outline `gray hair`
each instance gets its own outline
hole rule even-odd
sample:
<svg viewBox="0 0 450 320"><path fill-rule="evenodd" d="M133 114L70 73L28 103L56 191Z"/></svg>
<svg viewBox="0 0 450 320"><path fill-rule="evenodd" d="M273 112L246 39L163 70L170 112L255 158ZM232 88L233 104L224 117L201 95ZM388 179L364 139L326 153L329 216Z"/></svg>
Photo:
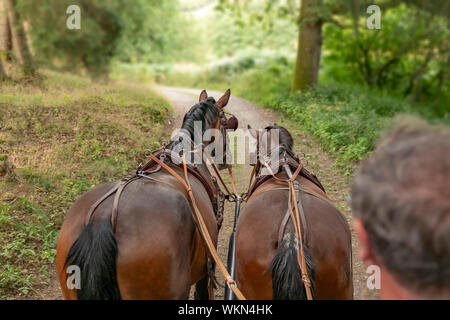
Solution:
<svg viewBox="0 0 450 320"><path fill-rule="evenodd" d="M401 285L421 296L436 297L450 294L450 134L448 130L421 124L402 124L383 140L369 160L364 163L357 174L352 190L352 207L355 217L360 218L368 235L370 243L380 261Z"/></svg>

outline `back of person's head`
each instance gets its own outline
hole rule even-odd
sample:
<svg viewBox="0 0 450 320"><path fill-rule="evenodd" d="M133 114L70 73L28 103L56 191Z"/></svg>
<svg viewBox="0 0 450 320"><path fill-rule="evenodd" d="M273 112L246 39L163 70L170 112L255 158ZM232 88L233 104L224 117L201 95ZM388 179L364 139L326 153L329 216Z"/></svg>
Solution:
<svg viewBox="0 0 450 320"><path fill-rule="evenodd" d="M355 228L359 226L364 231L358 232L365 260L370 258L371 262L381 265L402 289L410 293L410 297L423 298L450 298L450 133L448 128L432 126L408 119L391 132L378 146L376 150L359 170L352 188L352 207L355 217ZM387 294L391 298L396 296Z"/></svg>

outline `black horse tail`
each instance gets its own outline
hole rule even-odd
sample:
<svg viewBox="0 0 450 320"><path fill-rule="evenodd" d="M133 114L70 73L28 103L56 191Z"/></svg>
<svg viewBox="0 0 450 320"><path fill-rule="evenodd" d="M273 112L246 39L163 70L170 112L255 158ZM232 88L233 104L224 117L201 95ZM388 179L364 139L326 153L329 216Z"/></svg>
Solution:
<svg viewBox="0 0 450 320"><path fill-rule="evenodd" d="M272 277L273 299L278 300L307 300L306 290L303 281L302 282L301 270L298 263L297 254L297 242L295 234L291 233L285 233L284 237L279 245L275 255L272 261ZM307 273L311 282L311 291L314 296L314 263L310 252L304 244L303 249L305 258Z"/></svg>
<svg viewBox="0 0 450 320"><path fill-rule="evenodd" d="M81 300L118 300L121 298L116 276L116 262L118 251L116 239L109 219L96 219L88 224L82 231L79 236L70 249L66 261L66 266L75 265L80 268L80 287L77 291L77 298Z"/></svg>

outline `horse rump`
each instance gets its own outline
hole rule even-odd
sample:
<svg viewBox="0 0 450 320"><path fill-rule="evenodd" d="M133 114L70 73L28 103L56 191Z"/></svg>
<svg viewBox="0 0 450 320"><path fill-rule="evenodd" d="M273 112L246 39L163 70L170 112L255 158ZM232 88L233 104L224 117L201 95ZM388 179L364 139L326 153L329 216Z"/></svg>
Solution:
<svg viewBox="0 0 450 320"><path fill-rule="evenodd" d="M272 278L272 282L273 300L307 300L306 290L303 283L300 269L297 258L297 237L292 233L285 233L284 237L279 245L271 264ZM305 245L303 245L303 251L304 251L307 273L311 282L311 291L314 296L314 264L311 253Z"/></svg>
<svg viewBox="0 0 450 320"><path fill-rule="evenodd" d="M66 266L75 265L80 268L81 288L77 289L77 298L81 300L118 300L121 298L116 275L116 263L118 252L116 239L111 225L109 219L90 222L82 231L79 236L70 249L66 261Z"/></svg>

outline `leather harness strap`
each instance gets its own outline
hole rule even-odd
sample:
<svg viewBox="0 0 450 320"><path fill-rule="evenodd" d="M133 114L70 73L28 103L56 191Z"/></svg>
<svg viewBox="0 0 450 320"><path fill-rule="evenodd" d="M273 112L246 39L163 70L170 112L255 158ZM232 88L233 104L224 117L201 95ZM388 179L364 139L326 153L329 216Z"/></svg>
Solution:
<svg viewBox="0 0 450 320"><path fill-rule="evenodd" d="M297 238L297 259L302 275L302 280L308 300L312 300L313 299L311 287L311 282L308 274L305 256L303 246L306 239L307 227L307 222L303 208L302 203L298 201L300 197L299 191L301 190L298 181L296 180L303 168L303 164L300 162L296 164L296 169L294 173L290 170L292 163L284 158L284 161L280 160L277 165L283 164L283 168L288 176L288 179L283 179L276 176L270 166L265 162L258 162L268 170L270 174L268 179L265 179L265 181L272 178L281 183L287 183L288 187L281 188L277 187L266 188L258 192L252 193L260 184L257 185L257 179L255 182L249 193L247 193L247 201L256 194L271 190L289 190L288 208L287 212L282 221L278 234L278 244L280 243L283 237L289 218L292 220ZM250 183L254 174L252 173ZM315 184L321 186L320 182ZM294 205L294 210L292 207L292 201Z"/></svg>
<svg viewBox="0 0 450 320"><path fill-rule="evenodd" d="M302 231L300 223L299 212L297 201L295 194L295 191L293 185L293 181L289 178L289 183L290 189L288 206L297 236L297 246L299 247L297 250L297 255L298 263L301 269L302 277L303 284L304 284L307 297L308 300L312 300L311 283L307 270L306 262L304 252L302 238ZM294 203L295 215L292 209L291 196Z"/></svg>
<svg viewBox="0 0 450 320"><path fill-rule="evenodd" d="M258 177L254 182L253 185L251 183L255 175L259 161L254 167L252 173L249 184L249 188L246 194L246 197L249 198L260 186L273 177L273 175L266 175ZM325 192L323 185L319 181L315 175L309 172L306 168L302 167L300 174L302 176L313 183L317 186L323 191ZM283 166L287 164L295 170L299 164L292 159L282 159L272 166L278 168Z"/></svg>
<svg viewBox="0 0 450 320"><path fill-rule="evenodd" d="M133 178L135 176L127 176L129 177L125 177L115 184L116 185L112 188L104 195L91 206L89 211L86 217L85 224L85 225L89 224L90 221L94 212L103 201L104 201L110 196L115 193L118 189L122 189L123 190L122 186L127 184L129 180Z"/></svg>
<svg viewBox="0 0 450 320"><path fill-rule="evenodd" d="M139 179L140 177L136 175L123 183L119 185L115 195L113 205L111 219L111 223L113 230L114 234L116 231L118 211L119 201L122 192L127 185L133 181Z"/></svg>
<svg viewBox="0 0 450 320"><path fill-rule="evenodd" d="M196 166L189 166L188 169L189 173L193 175L197 180L199 180L204 187L211 201L213 202L215 198L214 191L212 184L207 181L205 177L201 174ZM147 171L149 169L153 167L157 164L153 159L150 159L147 163L143 165L138 168L138 172L145 172L152 173ZM161 155L165 155L168 151L163 149L158 150L157 154L156 152L156 157L160 157Z"/></svg>
<svg viewBox="0 0 450 320"><path fill-rule="evenodd" d="M282 221L279 229L278 236L277 244L280 245L281 242L283 238L286 227L290 217L290 213L288 209Z"/></svg>

